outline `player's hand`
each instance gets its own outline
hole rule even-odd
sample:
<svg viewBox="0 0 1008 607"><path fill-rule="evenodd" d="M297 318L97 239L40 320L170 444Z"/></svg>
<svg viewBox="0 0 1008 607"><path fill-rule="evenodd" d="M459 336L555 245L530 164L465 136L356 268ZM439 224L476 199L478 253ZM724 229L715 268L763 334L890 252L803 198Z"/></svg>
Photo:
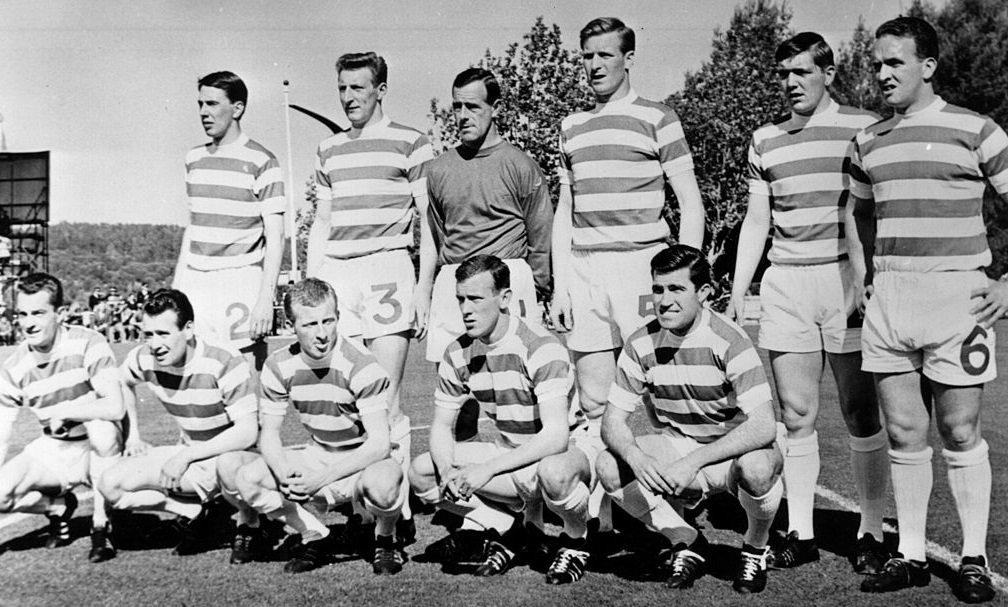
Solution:
<svg viewBox="0 0 1008 607"><path fill-rule="evenodd" d="M554 293L552 301L549 306L549 315L553 330L563 333L573 330L574 322L571 309L571 300L568 292L557 289Z"/></svg>
<svg viewBox="0 0 1008 607"><path fill-rule="evenodd" d="M49 436L58 438L65 436L68 432L67 423L65 420L58 418L50 418L48 422Z"/></svg>
<svg viewBox="0 0 1008 607"><path fill-rule="evenodd" d="M458 477L457 486L463 499L467 499L472 496L475 492L487 484L495 475L493 470L485 463L479 464L472 464L461 469Z"/></svg>
<svg viewBox="0 0 1008 607"><path fill-rule="evenodd" d="M427 290L417 288L414 292L415 324L413 335L417 340L422 340L427 334L430 309L430 294L425 292Z"/></svg>
<svg viewBox="0 0 1008 607"><path fill-rule="evenodd" d="M181 451L164 463L161 471L159 481L161 486L166 493L176 493L181 491L181 479L191 463L185 451Z"/></svg>
<svg viewBox="0 0 1008 607"><path fill-rule="evenodd" d="M655 458L642 452L638 455L632 456L625 462L632 468L635 478L653 492L660 495L674 495L675 487L667 482L663 476L662 471L662 464Z"/></svg>
<svg viewBox="0 0 1008 607"><path fill-rule="evenodd" d="M125 457L139 456L144 454L151 448L150 444L137 437L128 439L125 443L123 453Z"/></svg>
<svg viewBox="0 0 1008 607"><path fill-rule="evenodd" d="M307 471L295 472L292 476L288 478L287 486L289 498L293 501L300 502L308 501L322 489L328 482L325 476L325 470L311 470Z"/></svg>
<svg viewBox="0 0 1008 607"><path fill-rule="evenodd" d="M273 306L271 300L264 298L258 298L250 314L249 327L249 332L251 340L257 340L267 335L271 329L273 317Z"/></svg>
<svg viewBox="0 0 1008 607"><path fill-rule="evenodd" d="M672 495L679 497L696 497L696 490L691 486L699 472L699 468L692 464L685 458L680 458L674 462L669 466L665 466L661 471L662 477L668 485L672 487Z"/></svg>
<svg viewBox="0 0 1008 607"><path fill-rule="evenodd" d="M994 323L1008 312L1008 282L990 280L988 286L975 289L971 294L974 304L970 312L977 317L977 323L986 329L990 329Z"/></svg>
<svg viewBox="0 0 1008 607"><path fill-rule="evenodd" d="M318 200L316 180L312 177L310 177L306 180L305 191L305 198L310 206L314 206Z"/></svg>
<svg viewBox="0 0 1008 607"><path fill-rule="evenodd" d="M454 502L460 501L464 499L458 485L461 473L461 469L454 464L443 469L444 471L436 474L441 495L443 499ZM442 470L442 468L435 466L436 471Z"/></svg>
<svg viewBox="0 0 1008 607"><path fill-rule="evenodd" d="M730 298L725 311L726 316L737 323L741 324L742 319L745 309L744 298L744 294L735 294L733 293Z"/></svg>

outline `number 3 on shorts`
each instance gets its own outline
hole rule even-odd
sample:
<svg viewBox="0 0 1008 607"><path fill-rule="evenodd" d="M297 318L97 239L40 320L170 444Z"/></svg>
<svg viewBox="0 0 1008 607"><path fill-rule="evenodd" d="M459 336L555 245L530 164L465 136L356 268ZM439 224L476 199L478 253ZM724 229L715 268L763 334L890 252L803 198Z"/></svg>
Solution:
<svg viewBox="0 0 1008 607"><path fill-rule="evenodd" d="M972 343L980 339L985 339L989 333L978 324L969 334L963 343L960 353L960 362L962 367L968 374L976 376L984 373L989 365L991 356L989 349L983 341L976 343ZM979 365L973 365L975 359L971 358L975 354L982 358Z"/></svg>
<svg viewBox="0 0 1008 607"><path fill-rule="evenodd" d="M391 313L387 316L383 316L379 314L374 314L373 319L380 324L391 324L397 321L401 318L403 310L401 302L394 297L398 289L397 282L381 284L372 286L372 292L383 292L378 304L390 305L392 308Z"/></svg>

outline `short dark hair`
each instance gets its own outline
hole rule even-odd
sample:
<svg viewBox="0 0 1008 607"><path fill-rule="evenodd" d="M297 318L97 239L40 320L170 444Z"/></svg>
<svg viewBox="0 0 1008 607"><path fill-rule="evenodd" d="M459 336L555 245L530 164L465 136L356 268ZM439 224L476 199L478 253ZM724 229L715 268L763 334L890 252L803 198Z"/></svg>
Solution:
<svg viewBox="0 0 1008 607"><path fill-rule="evenodd" d="M143 307L144 314L151 316L157 316L167 311L174 311L176 315L176 327L182 330L188 322L194 321L194 314L192 306L188 298L183 292L176 289L163 288L156 291L148 298Z"/></svg>
<svg viewBox="0 0 1008 607"><path fill-rule="evenodd" d="M920 18L902 16L885 22L876 29L875 38L878 39L886 35L913 39L915 43L915 53L918 59L922 60L928 58L939 59L939 41L937 32L928 22Z"/></svg>
<svg viewBox="0 0 1008 607"><path fill-rule="evenodd" d="M696 288L711 284L711 268L706 258L700 250L684 244L675 244L657 253L650 262L652 276L660 274L668 274L683 268L689 268L691 281Z"/></svg>
<svg viewBox="0 0 1008 607"><path fill-rule="evenodd" d="M293 322L296 318L293 309L294 305L313 307L320 305L331 297L335 307L337 296L332 286L328 283L317 278L308 277L290 286L284 295L283 303L285 314Z"/></svg>
<svg viewBox="0 0 1008 607"><path fill-rule="evenodd" d="M620 52L625 53L635 50L635 35L634 30L625 25L620 19L613 17L602 17L594 19L584 26L580 31L580 47L584 48L587 40L593 37L608 33L614 32L618 34L620 39Z"/></svg>
<svg viewBox="0 0 1008 607"><path fill-rule="evenodd" d="M387 65L385 59L372 51L367 52L353 53L347 53L342 55L337 59L335 67L336 67L337 76L343 71L348 70L369 69L372 74L372 84L376 86L387 83Z"/></svg>
<svg viewBox="0 0 1008 607"><path fill-rule="evenodd" d="M504 289L510 288L510 272L508 266L499 258L493 255L484 255L480 254L469 258L459 265L455 272L456 283L461 283L475 276L489 271L493 280L494 290L498 293Z"/></svg>
<svg viewBox="0 0 1008 607"><path fill-rule="evenodd" d="M782 42L777 48L774 59L778 63L791 58L803 52L808 51L813 59L814 64L822 69L835 66L834 55L832 49L820 34L813 32L802 32Z"/></svg>
<svg viewBox="0 0 1008 607"><path fill-rule="evenodd" d="M64 305L64 294L62 285L60 280L50 274L41 272L37 272L29 274L20 280L17 285L17 289L19 293L27 295L32 295L41 291L46 291L49 295L49 301L52 306L57 309Z"/></svg>
<svg viewBox="0 0 1008 607"><path fill-rule="evenodd" d="M246 86L242 79L232 72L228 71L218 71L206 75L198 80L198 89L205 86L216 88L223 90L231 103L241 102L247 106L248 100L248 91Z"/></svg>
<svg viewBox="0 0 1008 607"><path fill-rule="evenodd" d="M487 90L486 102L491 105L501 98L501 88L499 82L493 73L483 68L471 67L459 73L453 81L452 86L453 91L460 88L475 82L482 82Z"/></svg>

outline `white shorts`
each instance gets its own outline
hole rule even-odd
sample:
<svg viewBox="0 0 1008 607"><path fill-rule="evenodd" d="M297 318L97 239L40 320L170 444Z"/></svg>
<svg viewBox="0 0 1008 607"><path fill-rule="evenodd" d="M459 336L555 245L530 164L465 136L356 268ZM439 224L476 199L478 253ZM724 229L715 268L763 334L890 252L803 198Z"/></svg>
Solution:
<svg viewBox="0 0 1008 607"><path fill-rule="evenodd" d="M980 327L971 313L971 294L974 290L988 285L989 280L981 271L947 272L909 272L885 271L874 275L874 295L869 300L866 311L862 350L862 370L879 373L899 373L923 369L923 374L930 379L948 385L963 386L990 382L996 377L995 332Z"/></svg>
<svg viewBox="0 0 1008 607"><path fill-rule="evenodd" d="M597 480L596 461L599 455L607 449L601 437L601 418L588 420L570 432L570 447L580 450L585 456L589 463L590 474L589 489L594 488Z"/></svg>
<svg viewBox="0 0 1008 607"><path fill-rule="evenodd" d="M431 362L439 362L450 343L465 331L456 296L455 272L459 264L449 264L441 267L434 282L428 327L426 354L427 360ZM503 259L510 271L510 282L512 294L509 306L509 314L522 318L532 324L541 324L541 316L537 304L534 280L531 268L524 259Z"/></svg>
<svg viewBox="0 0 1008 607"><path fill-rule="evenodd" d="M585 353L611 350L621 347L631 333L654 317L651 292L652 284L650 261L659 252L666 249L664 244L637 251L572 251L569 294L571 299L573 328L566 338L566 345L572 351Z"/></svg>
<svg viewBox="0 0 1008 607"><path fill-rule="evenodd" d="M849 261L843 260L838 262L818 265L771 265L765 272L760 287L760 301L762 309L757 345L768 350L779 352L826 352L835 354L857 352L860 348L862 320L857 308L854 272Z"/></svg>
<svg viewBox="0 0 1008 607"><path fill-rule="evenodd" d="M523 503L521 510L528 504L540 499L537 471L539 462L533 462L527 466L505 473L515 485L518 497ZM465 464L486 462L514 450L514 448L495 442L480 442L474 441L468 444L478 445L486 456L477 461L459 462Z"/></svg>
<svg viewBox="0 0 1008 607"><path fill-rule="evenodd" d="M291 465L300 469L320 469L332 466L334 462L346 457L352 450L328 450L315 442L305 445L285 448L285 454ZM324 502L328 508L352 501L362 503L362 489L359 485L360 478L364 471L362 470L322 487L314 497L317 501ZM397 444L393 444L390 456L401 468L405 455ZM391 509L398 510L408 494L408 481L404 476L400 490L400 495L396 505Z"/></svg>
<svg viewBox="0 0 1008 607"><path fill-rule="evenodd" d="M175 278L175 287L186 294L194 310L194 329L197 334L238 349L246 348L254 342L250 337L250 315L257 300L263 271L260 266L253 265L244 267L205 271L184 267Z"/></svg>
<svg viewBox="0 0 1008 607"><path fill-rule="evenodd" d="M376 253L351 259L326 258L319 267L317 277L329 283L336 291L339 316L339 329L341 334L369 339L411 330L414 326L414 308L413 297L416 284L414 266L407 250L401 249Z"/></svg>
<svg viewBox="0 0 1008 607"><path fill-rule="evenodd" d="M219 495L219 485L217 473L217 455L208 459L192 462L182 476L182 480L192 485L201 501L207 501ZM130 458L144 461L150 468L160 470L166 462L187 447L185 444L152 447L145 454Z"/></svg>
<svg viewBox="0 0 1008 607"><path fill-rule="evenodd" d="M22 452L22 456L29 458L33 465L45 469L59 480L62 490L67 491L78 485L91 485L89 467L91 450L89 440L85 437L78 440L60 440L45 436L40 436L26 445Z"/></svg>

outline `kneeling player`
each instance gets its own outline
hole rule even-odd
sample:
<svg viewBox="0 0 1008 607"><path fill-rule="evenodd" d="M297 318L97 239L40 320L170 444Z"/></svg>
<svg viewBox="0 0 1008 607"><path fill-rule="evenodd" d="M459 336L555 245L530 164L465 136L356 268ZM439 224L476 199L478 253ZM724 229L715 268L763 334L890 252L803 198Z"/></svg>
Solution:
<svg viewBox="0 0 1008 607"><path fill-rule="evenodd" d="M395 525L407 493L398 445L391 445L388 412L390 379L375 357L357 340L345 338L337 332L337 304L334 289L321 279L307 278L285 293L284 305L288 318L292 318L297 342L270 355L261 374L264 395L259 446L262 457L236 453L222 459L219 468L225 496L239 508L240 523L232 553L232 562L246 562L254 558L259 537L257 512L286 524L301 534L302 548L299 554L285 565L286 572L297 573L324 566L330 552L328 527L301 504L311 501L325 508L352 501L376 519L373 569L376 574L395 574L402 570L403 556L394 543ZM280 433L288 403L293 405L314 442L305 447L283 448Z"/></svg>
<svg viewBox="0 0 1008 607"><path fill-rule="evenodd" d="M209 343L193 334L193 310L186 295L175 289L163 289L154 293L144 306L142 331L145 342L131 351L121 366L127 405L135 401L137 384L145 383L181 428L181 443L174 445L152 447L143 454L124 458L104 473L98 488L115 508L135 510L167 511L178 515L177 525L181 540L173 551L180 555L200 552L213 532L205 523L203 504L219 493L215 461L220 454L248 449L256 440L258 403L248 363L237 351Z"/></svg>
<svg viewBox="0 0 1008 607"><path fill-rule="evenodd" d="M5 459L18 407L29 408L41 422L44 435L29 443L22 452L0 466L0 512L25 512L45 514L49 520L48 548L69 543L69 525L78 501L71 490L74 486L92 484L102 471L115 461L121 451L120 429L117 423L125 413L113 354L105 338L90 329L61 326L57 310L62 305L63 291L59 280L49 274L37 273L26 276L18 283L17 309L24 340L0 367L0 463ZM103 502L97 495L93 505L90 562L100 562L113 557L116 551L110 543L108 523Z"/></svg>
<svg viewBox="0 0 1008 607"><path fill-rule="evenodd" d="M475 571L479 577L503 574L511 565L517 551L522 547L524 527L512 512L520 512L538 496L536 469L542 458L563 452L568 442L568 395L573 383L568 352L550 332L507 313L511 295L509 267L497 257L481 254L463 262L455 271L457 297L466 332L449 345L438 368L439 379L435 394L435 411L429 435L429 451L413 460L409 479L419 499L465 517L463 529L482 529L490 533L483 564ZM453 429L461 404L471 397L478 401L484 412L494 421L501 438L497 443L455 441Z"/></svg>
<svg viewBox="0 0 1008 607"><path fill-rule="evenodd" d="M657 318L632 334L621 351L602 426L602 436L609 449L596 462L600 481L619 506L668 539L674 549L668 587L687 588L703 573L706 542L700 534L682 519L682 510L713 491L729 491L737 496L748 518L739 570L732 586L741 593L761 592L766 584L767 539L783 491L780 476L783 455L775 442L775 424L771 393L757 353L742 328L702 305L710 293L710 268L700 251L680 244L658 253L651 262L653 300ZM627 422L630 415L642 403L661 434L634 437Z"/></svg>

